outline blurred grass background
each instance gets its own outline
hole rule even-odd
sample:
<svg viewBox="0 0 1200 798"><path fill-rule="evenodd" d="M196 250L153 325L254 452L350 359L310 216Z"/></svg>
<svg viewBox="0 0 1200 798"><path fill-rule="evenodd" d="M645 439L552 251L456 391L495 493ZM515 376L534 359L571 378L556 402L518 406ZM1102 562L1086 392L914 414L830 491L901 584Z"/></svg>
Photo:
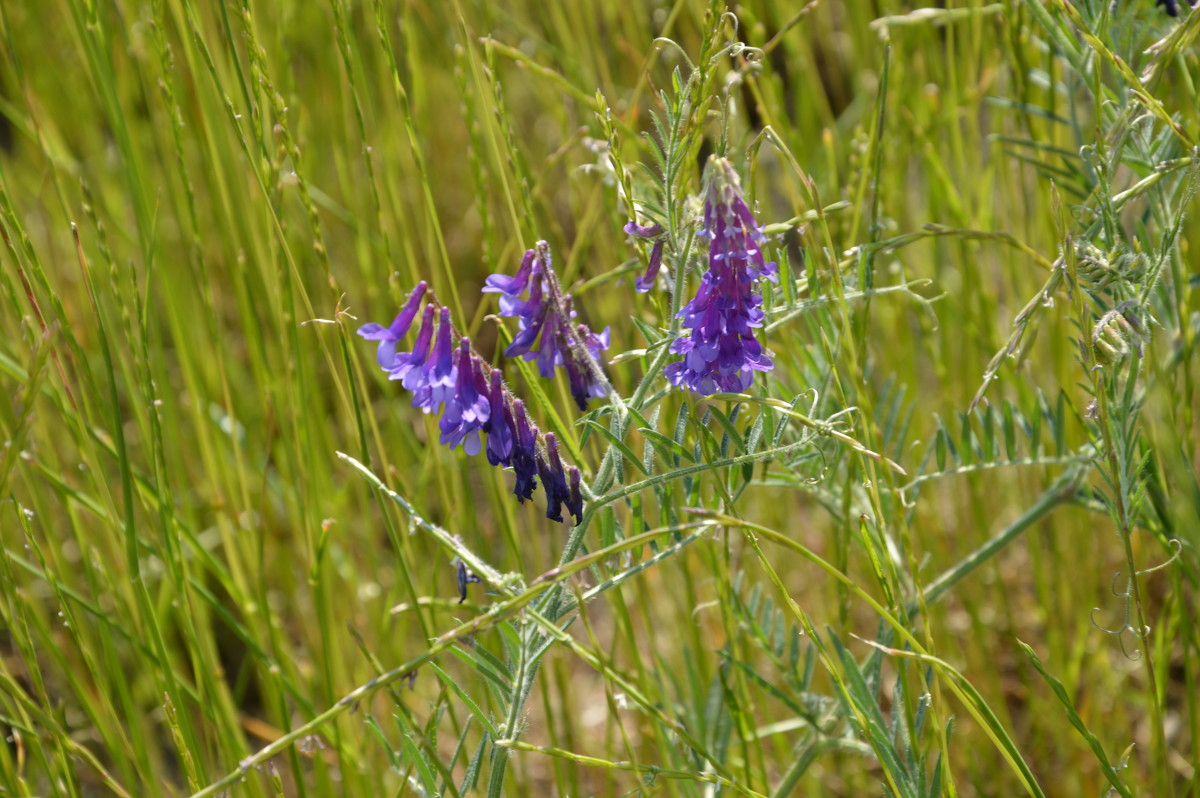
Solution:
<svg viewBox="0 0 1200 798"><path fill-rule="evenodd" d="M376 372L372 350L352 335L359 322L388 320L412 285L425 278L485 354L497 333L478 290L490 271L513 271L524 249L545 238L592 327L612 326L613 354L646 346L629 317L664 326L665 299L631 292L641 261L620 230L626 221L600 116L611 118L625 166L644 159L649 116L683 60L666 36L695 58L710 22L704 2L230 2L4 2L0 78L0 432L0 530L7 555L0 578L0 720L7 731L0 790L15 795L181 795L198 790L373 676L410 659L487 600L481 590L459 606L449 557L334 454L346 451L499 569L532 579L556 564L565 530L509 500L506 475L436 445L436 427ZM878 253L878 283L925 280L926 305L905 291L854 305L856 341L820 345L833 310L820 306L769 331L782 397L816 386L861 409L878 431L904 422L888 453L912 472L943 421L954 432L1022 306L1039 292L1062 248L1064 207L1093 193L1077 154L1101 123L1031 10L1040 3L958 3L930 18L902 2L750 2L736 6L737 39L764 50L761 64L727 58L715 76L726 100L731 151L744 154L768 125L810 177L824 204L849 203L828 217L831 238L842 251L935 225L1010 236L931 235ZM1015 643L1027 641L1059 679L1114 762L1132 744L1126 777L1140 795L1199 795L1195 559L1197 554L1195 297L1182 269L1179 337L1159 336L1148 351L1182 362L1147 395L1143 417L1171 533L1134 539L1146 567L1170 556L1159 538L1179 537L1189 564L1145 579L1150 638L1126 646L1153 648L1159 696L1148 698L1144 664L1092 625L1121 616L1110 586L1127 561L1110 519L1080 502L1063 502L931 608L920 635L980 690L1050 795L1100 795L1106 779L1060 702ZM591 605L575 636L684 720L704 729L713 695L752 695L726 663L766 658L721 607L763 578L750 555L713 541L694 546ZM928 481L905 523L920 584L943 572L1021 516L1067 467L1086 434L1075 322L1047 310L1021 360L1004 364L988 398L1062 420L1024 467L988 468ZM419 794L397 729L450 731L410 745L448 759L467 718L448 682L487 700L471 658L446 656L408 688L382 693L233 789L235 794ZM527 741L611 760L667 761L674 741L626 708L611 682L566 650L548 657L528 707ZM875 585L860 536L854 485L807 485L766 471L737 503L742 516L801 541L865 584ZM528 752L514 753L508 794L700 794L701 787ZM729 749L730 768L765 793L795 759L789 704L764 691L730 715L744 746ZM960 716L946 749L956 795L1013 795L1021 784L982 730L947 694L940 717ZM878 618L791 551L774 549L771 561L794 599L817 624L872 639ZM745 182L763 222L781 222L812 210L807 193L776 147L758 146ZM884 778L872 758L834 745L805 771L795 794L876 795ZM1186 131L1197 134L1196 52L1182 46L1153 93ZM1148 1L1116 3L1110 37L1135 54L1187 21L1171 20ZM580 439L565 381L545 386L564 434ZM821 262L800 230L779 239L798 276L802 253ZM636 357L609 369L627 395L639 374ZM1199 233L1189 223L1178 247L1193 269ZM1129 166L1105 178L1117 192L1141 176ZM1166 748L1153 740L1154 701L1163 709ZM592 436L580 467L594 469L602 443Z"/></svg>

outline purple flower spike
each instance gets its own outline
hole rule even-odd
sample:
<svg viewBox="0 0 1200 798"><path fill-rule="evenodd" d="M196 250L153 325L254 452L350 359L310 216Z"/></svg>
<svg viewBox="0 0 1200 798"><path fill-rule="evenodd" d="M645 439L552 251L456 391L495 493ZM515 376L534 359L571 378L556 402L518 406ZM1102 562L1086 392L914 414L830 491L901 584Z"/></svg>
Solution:
<svg viewBox="0 0 1200 798"><path fill-rule="evenodd" d="M710 242L708 269L695 296L679 313L690 332L672 343L670 352L686 356L684 360L668 365L664 373L671 383L703 395L710 395L720 391L743 392L753 384L753 371L771 371L773 364L755 337L754 330L763 325L762 296L754 291L753 282L762 277L777 283L777 268L774 262L766 262L760 246L766 239L742 197L739 178L728 160L713 155L705 170L704 228L698 236Z"/></svg>
<svg viewBox="0 0 1200 798"><path fill-rule="evenodd" d="M600 368L600 352L609 346L607 330L599 337L582 324L576 324L571 295L562 293L551 263L549 246L542 240L535 249L526 252L516 276L495 274L488 277L484 292L500 293L500 315L519 318L519 330L505 351L505 356L536 360L540 376L551 378L556 368L561 367L567 372L573 397L581 411L586 409L589 399L606 395L605 381Z"/></svg>
<svg viewBox="0 0 1200 798"><path fill-rule="evenodd" d="M408 332L415 317L428 285L421 280L410 295L406 303L388 328L376 323L369 323L360 327L357 332L363 339L380 341L377 353L378 364L386 371L390 371L394 365L396 345Z"/></svg>
<svg viewBox="0 0 1200 798"><path fill-rule="evenodd" d="M533 492L537 486L537 427L531 425L525 413L524 403L520 400L516 400L513 405L516 434L512 449L511 461L516 477L514 493L522 503L527 499L531 500Z"/></svg>
<svg viewBox="0 0 1200 798"><path fill-rule="evenodd" d="M457 374L454 394L447 403L445 412L439 424L441 432L440 442L453 448L462 442L466 453L473 456L481 450L482 444L479 433L490 416L490 403L487 395L488 387L481 370L473 356L469 340L464 336L461 340L455 367Z"/></svg>

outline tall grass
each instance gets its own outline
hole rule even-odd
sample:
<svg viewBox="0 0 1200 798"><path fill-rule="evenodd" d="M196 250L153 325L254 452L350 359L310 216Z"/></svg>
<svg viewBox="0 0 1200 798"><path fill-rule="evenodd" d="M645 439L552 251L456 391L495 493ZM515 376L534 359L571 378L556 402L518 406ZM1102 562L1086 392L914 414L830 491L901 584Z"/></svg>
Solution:
<svg viewBox="0 0 1200 798"><path fill-rule="evenodd" d="M1012 0L921 8L897 2L721 3L243 2L53 0L0 5L0 440L0 795L1098 795L1200 796L1200 483L1197 479L1197 211L1200 12L1169 17L1149 0ZM383 376L355 328L390 316L422 278L584 473L589 502L573 529L511 500L511 474L437 444L438 426ZM735 163L782 275L766 296L765 338L776 365L745 394L701 398L670 387L662 374L706 259L694 225L701 167L712 152ZM610 398L579 414L565 383L500 354L515 331L479 287L541 238L551 243L561 279L594 330L611 325ZM646 213L664 222L669 279L648 295L632 291L648 252L621 229Z"/></svg>

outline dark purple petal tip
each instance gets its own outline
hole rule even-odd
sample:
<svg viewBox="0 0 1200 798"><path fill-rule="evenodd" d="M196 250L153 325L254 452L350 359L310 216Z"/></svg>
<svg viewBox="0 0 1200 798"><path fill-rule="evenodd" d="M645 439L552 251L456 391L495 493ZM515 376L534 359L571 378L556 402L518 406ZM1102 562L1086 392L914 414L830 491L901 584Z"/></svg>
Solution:
<svg viewBox="0 0 1200 798"><path fill-rule="evenodd" d="M645 274L635 280L635 288L637 292L642 293L649 292L654 286L656 282L658 274L661 268L664 243L662 239L658 239L652 247L650 259L648 268Z"/></svg>
<svg viewBox="0 0 1200 798"><path fill-rule="evenodd" d="M424 303L420 330L411 352L396 352L397 345L408 333L427 293L424 281L416 287L391 325L363 324L357 332L362 338L379 342L377 360L390 379L398 381L413 394L412 404L430 414L439 414L440 442L454 449L460 445L469 456L485 449L489 464L513 468L517 480L513 491L520 502L532 498L540 479L545 489L547 518L563 521L562 506L579 522L583 503L577 468L563 464L554 434L541 435L529 418L522 402L513 398L499 372L474 352L470 339L455 331L449 309ZM531 334L522 328L531 345L522 353L552 373L556 366L567 368L578 402L603 394L603 386L580 374L571 346L598 358L599 351L608 346L608 330L598 336L580 324L571 334L570 298L559 299L559 313L546 313ZM491 282L501 290L529 291L529 300L516 300L507 307L546 307L549 290L537 274L539 268L548 268L548 253L529 251L517 276ZM477 579L467 570L459 570L460 588ZM541 347L533 348L539 330L544 335Z"/></svg>

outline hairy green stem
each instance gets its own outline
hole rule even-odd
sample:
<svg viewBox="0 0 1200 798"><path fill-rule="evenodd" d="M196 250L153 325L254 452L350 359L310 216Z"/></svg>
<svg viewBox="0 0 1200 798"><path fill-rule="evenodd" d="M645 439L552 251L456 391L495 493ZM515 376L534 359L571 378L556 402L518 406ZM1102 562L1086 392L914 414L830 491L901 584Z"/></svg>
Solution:
<svg viewBox="0 0 1200 798"><path fill-rule="evenodd" d="M1081 480L1089 470L1078 465L1066 471L1017 519L951 568L926 585L921 598L926 605L936 602L955 585L994 556L1028 529L1060 505L1070 500L1079 486ZM921 601L914 599L908 603L907 612L912 616L920 611Z"/></svg>

